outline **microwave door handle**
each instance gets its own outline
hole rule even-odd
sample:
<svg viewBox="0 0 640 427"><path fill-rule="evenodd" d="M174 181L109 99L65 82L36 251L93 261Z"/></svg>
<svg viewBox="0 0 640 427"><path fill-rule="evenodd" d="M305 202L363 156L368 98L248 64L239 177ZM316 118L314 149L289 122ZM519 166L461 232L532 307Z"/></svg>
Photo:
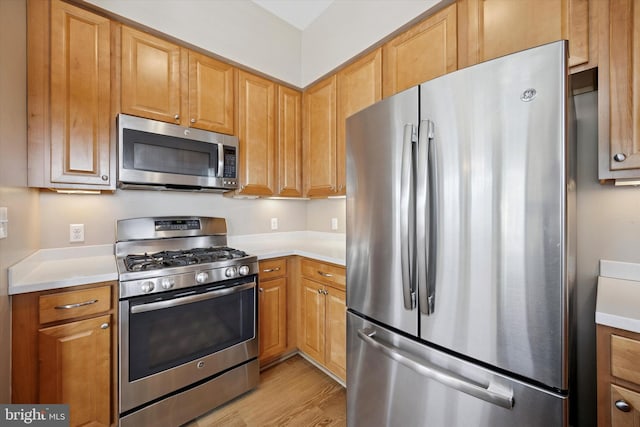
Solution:
<svg viewBox="0 0 640 427"><path fill-rule="evenodd" d="M218 178L223 178L224 176L224 168L225 164L224 159L224 146L221 142L217 144L218 148L218 168L216 176Z"/></svg>
<svg viewBox="0 0 640 427"><path fill-rule="evenodd" d="M401 260L402 282L404 305L405 309L412 310L416 307L416 294L414 281L415 277L414 270L415 266L414 251L414 220L413 177L413 145L416 135L416 128L411 124L406 124L404 127L402 155L400 188L401 192L400 197L400 217L401 239Z"/></svg>

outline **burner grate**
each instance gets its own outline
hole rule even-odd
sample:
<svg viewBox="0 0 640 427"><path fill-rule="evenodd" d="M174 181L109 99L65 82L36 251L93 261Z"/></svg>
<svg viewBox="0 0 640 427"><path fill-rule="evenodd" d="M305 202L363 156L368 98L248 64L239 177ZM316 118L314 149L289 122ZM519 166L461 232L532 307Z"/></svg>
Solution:
<svg viewBox="0 0 640 427"><path fill-rule="evenodd" d="M206 248L196 248L185 250L162 251L150 254L146 253L140 254L127 255L124 260L127 271L145 271L166 268L209 263L226 260L231 260L237 258L242 258L249 255L243 251L227 247L208 247Z"/></svg>

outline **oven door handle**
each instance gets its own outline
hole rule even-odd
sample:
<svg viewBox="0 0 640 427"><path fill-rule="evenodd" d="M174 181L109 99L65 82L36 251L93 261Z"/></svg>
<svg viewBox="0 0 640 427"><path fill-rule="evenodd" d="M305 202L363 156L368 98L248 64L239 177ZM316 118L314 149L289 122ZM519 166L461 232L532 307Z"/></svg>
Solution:
<svg viewBox="0 0 640 427"><path fill-rule="evenodd" d="M220 289L209 292L177 298L169 300L131 306L130 313L133 314L148 312L182 305L216 298L236 293L256 287L255 282L251 282L245 284L227 288Z"/></svg>

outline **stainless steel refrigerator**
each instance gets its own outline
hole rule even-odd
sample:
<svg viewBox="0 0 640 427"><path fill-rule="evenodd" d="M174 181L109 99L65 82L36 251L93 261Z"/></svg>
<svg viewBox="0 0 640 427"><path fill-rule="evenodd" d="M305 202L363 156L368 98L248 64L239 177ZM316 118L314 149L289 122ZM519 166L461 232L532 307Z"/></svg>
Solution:
<svg viewBox="0 0 640 427"><path fill-rule="evenodd" d="M462 69L387 98L347 119L347 414L349 426L425 426L434 427L569 426L573 318L571 306L575 259L575 201L573 116L567 69L567 43L560 41Z"/></svg>

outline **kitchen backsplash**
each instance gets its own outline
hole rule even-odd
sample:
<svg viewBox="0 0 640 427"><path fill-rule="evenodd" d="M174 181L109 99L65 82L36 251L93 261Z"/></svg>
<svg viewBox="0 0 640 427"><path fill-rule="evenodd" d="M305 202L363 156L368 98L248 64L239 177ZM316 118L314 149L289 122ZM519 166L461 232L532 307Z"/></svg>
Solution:
<svg viewBox="0 0 640 427"><path fill-rule="evenodd" d="M118 219L153 216L177 215L221 216L227 219L228 235L238 235L307 230L345 233L345 199L305 200L233 199L218 194L181 192L125 190L118 190L114 194L88 195L59 194L51 192L40 192L40 204L41 248L51 248L82 245L92 245L111 244L115 239L115 224ZM69 224L84 224L84 243L69 243ZM271 218L277 218L278 230L271 230ZM331 230L332 218L336 218L338 230Z"/></svg>

